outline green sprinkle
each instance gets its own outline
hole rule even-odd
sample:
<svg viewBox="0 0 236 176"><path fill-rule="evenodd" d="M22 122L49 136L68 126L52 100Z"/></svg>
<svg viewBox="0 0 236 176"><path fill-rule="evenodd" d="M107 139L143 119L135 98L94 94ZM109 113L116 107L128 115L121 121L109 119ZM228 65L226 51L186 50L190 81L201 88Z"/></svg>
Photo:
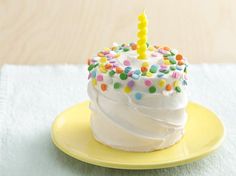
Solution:
<svg viewBox="0 0 236 176"><path fill-rule="evenodd" d="M174 52L170 51L172 57L173 56L176 54Z"/></svg>
<svg viewBox="0 0 236 176"><path fill-rule="evenodd" d="M164 57L173 56L171 54L165 54L163 55Z"/></svg>
<svg viewBox="0 0 236 176"><path fill-rule="evenodd" d="M167 70L163 71L164 74L168 74L169 72L169 70Z"/></svg>
<svg viewBox="0 0 236 176"><path fill-rule="evenodd" d="M125 52L129 51L129 48L125 48L127 47L123 48L124 53Z"/></svg>
<svg viewBox="0 0 236 176"><path fill-rule="evenodd" d="M94 68L98 66L99 64L100 63L96 63L94 66Z"/></svg>
<svg viewBox="0 0 236 176"><path fill-rule="evenodd" d="M157 67L154 65L152 65L150 69L151 74L152 73L156 73L157 71Z"/></svg>
<svg viewBox="0 0 236 176"><path fill-rule="evenodd" d="M114 84L114 89L119 89L121 87L121 83L117 82Z"/></svg>
<svg viewBox="0 0 236 176"><path fill-rule="evenodd" d="M116 71L112 70L109 72L109 76L112 76L110 77L114 76L115 72Z"/></svg>
<svg viewBox="0 0 236 176"><path fill-rule="evenodd" d="M92 63L90 66L89 64L88 71L91 71L94 67L94 65Z"/></svg>
<svg viewBox="0 0 236 176"><path fill-rule="evenodd" d="M122 73L120 75L120 79L122 80L126 80L128 76L126 75L128 74Z"/></svg>
<svg viewBox="0 0 236 176"><path fill-rule="evenodd" d="M173 59L169 59L170 63L172 64L176 64L176 61Z"/></svg>
<svg viewBox="0 0 236 176"><path fill-rule="evenodd" d="M174 71L175 69L176 71L176 67L174 66L170 66L170 70Z"/></svg>
<svg viewBox="0 0 236 176"><path fill-rule="evenodd" d="M147 42L146 41L147 49L149 47L149 43Z"/></svg>
<svg viewBox="0 0 236 176"><path fill-rule="evenodd" d="M186 74L187 72L187 66L185 66L184 71Z"/></svg>
<svg viewBox="0 0 236 176"><path fill-rule="evenodd" d="M146 76L146 72L144 72L140 75L142 76Z"/></svg>
<svg viewBox="0 0 236 176"><path fill-rule="evenodd" d="M156 87L152 86L149 88L149 92L151 93L155 93L156 91Z"/></svg>
<svg viewBox="0 0 236 176"><path fill-rule="evenodd" d="M176 87L175 88L176 92L180 93L181 92L181 88L178 86Z"/></svg>

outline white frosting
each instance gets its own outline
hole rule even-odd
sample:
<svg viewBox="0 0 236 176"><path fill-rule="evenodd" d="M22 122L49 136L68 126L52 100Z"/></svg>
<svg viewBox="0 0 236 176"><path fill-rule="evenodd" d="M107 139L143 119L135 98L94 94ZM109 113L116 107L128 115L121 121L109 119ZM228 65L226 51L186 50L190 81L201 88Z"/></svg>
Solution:
<svg viewBox="0 0 236 176"><path fill-rule="evenodd" d="M147 96L144 100L140 100L139 104L135 103L130 96L118 93L114 90L110 90L109 95L111 96L105 96L108 95L96 89L90 83L88 86L88 93L91 99L90 107L92 112L91 119L91 125L93 133L96 139L101 142L114 148L130 151L150 151L165 148L177 142L182 136L184 132L184 128L186 121L185 107L187 103L186 93L176 94L172 96L156 95L156 98L150 96L150 101L154 102L156 99L157 103L161 98L165 101L160 108L151 107ZM173 106L169 110L166 104L173 103ZM177 98L179 101L172 101ZM120 101L116 101L118 97ZM181 104L177 103L181 101Z"/></svg>
<svg viewBox="0 0 236 176"><path fill-rule="evenodd" d="M134 86L131 93L124 92L124 88L133 77L129 77L125 80L121 80L118 74L111 76L97 67L92 71L96 72L94 79L98 74L102 75L103 79L102 81L96 81L96 84L93 84L91 79L88 85L88 93L91 100L90 106L91 112L91 127L95 138L102 143L114 148L130 151L145 152L161 149L171 146L181 139L184 133L184 129L187 118L185 108L188 102L187 95L186 86L183 82L187 79L185 69L186 65L179 65L173 65L181 69L170 70L170 66L167 66L169 71L160 78L157 74L161 74L160 70L149 77L147 76L140 76L138 80L134 80ZM148 59L144 60L138 60L137 55L135 51L131 51L127 52L122 52L119 58L115 58L115 64L125 70L124 60L129 60L133 71L139 69L144 62L147 62L151 65L157 65L158 69L163 66L163 54L156 52L154 57L152 57L153 52L147 51ZM167 91L164 87L158 87L159 80L165 80L166 84L174 85L176 80L180 82L177 86L182 90L178 92L173 88ZM148 88L144 83L147 79L152 81L152 85L156 87L156 92L150 93ZM113 87L115 82L121 82L121 88L117 89ZM139 99L135 98L135 93L140 92L143 98ZM94 63L99 63L100 57L94 57L93 59ZM177 72L179 75L177 78L172 76L173 72ZM105 82L106 86L106 91L102 90L101 87ZM175 57L178 52L175 50L171 50L176 54L170 57Z"/></svg>

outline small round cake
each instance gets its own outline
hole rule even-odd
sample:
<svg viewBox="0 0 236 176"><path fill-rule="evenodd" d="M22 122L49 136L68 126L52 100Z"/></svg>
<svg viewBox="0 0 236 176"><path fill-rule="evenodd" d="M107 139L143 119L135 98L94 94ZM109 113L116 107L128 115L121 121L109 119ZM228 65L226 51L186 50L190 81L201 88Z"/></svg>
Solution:
<svg viewBox="0 0 236 176"><path fill-rule="evenodd" d="M137 43L132 43L119 45L115 43L112 47L106 48L102 51L98 52L96 56L90 59L88 69L89 73L88 94L91 100L90 106L91 112L91 129L96 140L110 147L127 151L145 152L167 148L179 141L184 134L184 130L187 119L187 115L185 109L188 102L187 93L187 69L188 65L187 60L184 56L175 49L159 46L147 44L146 59L140 59L137 50Z"/></svg>

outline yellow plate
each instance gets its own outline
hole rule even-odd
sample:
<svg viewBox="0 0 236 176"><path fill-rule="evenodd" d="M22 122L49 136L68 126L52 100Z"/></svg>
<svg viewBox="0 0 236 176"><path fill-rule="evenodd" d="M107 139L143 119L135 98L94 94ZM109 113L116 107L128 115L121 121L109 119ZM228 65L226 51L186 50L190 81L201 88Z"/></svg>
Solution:
<svg viewBox="0 0 236 176"><path fill-rule="evenodd" d="M113 149L98 142L93 138L90 126L90 118L89 101L86 101L68 109L59 115L54 122L52 126L52 140L57 147L67 154L77 159L88 163L105 167L124 169L144 169L165 168L185 164L202 158L211 152L218 148L218 147L222 141L224 134L224 126L214 113L200 105L190 102L187 108L188 117L188 121L186 126L185 135L180 142L169 148L163 150L146 153L127 152L119 150Z"/></svg>

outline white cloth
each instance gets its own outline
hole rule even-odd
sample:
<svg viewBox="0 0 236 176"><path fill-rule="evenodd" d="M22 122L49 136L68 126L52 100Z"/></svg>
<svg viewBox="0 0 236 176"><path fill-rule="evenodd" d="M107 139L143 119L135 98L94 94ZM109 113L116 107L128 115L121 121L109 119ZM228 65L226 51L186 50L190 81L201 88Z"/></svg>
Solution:
<svg viewBox="0 0 236 176"><path fill-rule="evenodd" d="M202 160L182 166L172 168L146 171L130 171L104 168L84 163L72 158L61 152L51 143L50 132L51 125L54 119L60 112L77 103L89 99L86 92L87 82L87 68L83 65L35 66L17 66L7 65L2 68L0 76L0 176L14 176L18 175L27 176L63 176L86 175L96 176L105 175L133 175L137 176L154 175L162 176L166 175L183 176L190 176L195 175L207 176L211 175L218 176L224 175L231 176L236 175L236 169L235 165L236 157L236 75L236 65L190 65L189 74L190 81L189 86L191 92L190 99L200 103L211 109L218 114L224 123L226 131L226 136L222 146L214 153Z"/></svg>

